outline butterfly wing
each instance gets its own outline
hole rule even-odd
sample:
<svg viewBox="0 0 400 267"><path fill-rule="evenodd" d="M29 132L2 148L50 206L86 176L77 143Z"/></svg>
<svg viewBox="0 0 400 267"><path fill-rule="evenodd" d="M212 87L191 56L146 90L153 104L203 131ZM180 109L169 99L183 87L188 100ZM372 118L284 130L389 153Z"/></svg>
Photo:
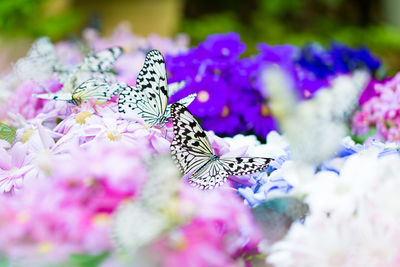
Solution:
<svg viewBox="0 0 400 267"><path fill-rule="evenodd" d="M168 97L166 72L164 59L160 52L156 50L153 50L147 53L144 65L139 73L136 81L137 85L136 87L126 87L120 94L118 102L118 106L119 112L124 113L130 110L134 111L142 117L144 121L152 126L164 122L168 117L164 116L167 106Z"/></svg>
<svg viewBox="0 0 400 267"><path fill-rule="evenodd" d="M198 186L202 189L212 189L221 185L226 181L229 174L220 163L218 159L210 159L207 163L202 166L188 179L189 183L194 184Z"/></svg>
<svg viewBox="0 0 400 267"><path fill-rule="evenodd" d="M78 105L80 102L90 100L88 99L95 98L98 102L104 103L108 101L119 92L120 87L121 89L121 84L117 84L111 85L105 80L101 79L97 79L93 78L95 79L90 79L80 84L74 91L72 95L73 101L76 101Z"/></svg>
<svg viewBox="0 0 400 267"><path fill-rule="evenodd" d="M168 100L167 81L165 62L163 57L161 53L157 50L152 50L147 53L144 65L138 75L136 82L137 87L141 89L146 95L150 96L148 100L154 105L158 106L159 114L163 113L166 109Z"/></svg>
<svg viewBox="0 0 400 267"><path fill-rule="evenodd" d="M32 47L28 52L28 57L33 58L44 58L51 61L53 64L57 61L55 49L53 45L48 37L43 37L38 39L33 43Z"/></svg>
<svg viewBox="0 0 400 267"><path fill-rule="evenodd" d="M185 81L182 81L178 82L172 83L168 85L168 96L171 96L181 90L186 85Z"/></svg>
<svg viewBox="0 0 400 267"><path fill-rule="evenodd" d="M31 79L35 81L46 80L50 78L56 71L56 69L60 68L55 49L49 38L43 37L36 40L29 51L27 56L18 60L15 65L15 69L18 75L23 79Z"/></svg>
<svg viewBox="0 0 400 267"><path fill-rule="evenodd" d="M185 106L186 107L192 103L195 99L197 95L197 93L193 93L195 94L191 94L184 98L183 98L176 102L177 103L179 103ZM170 116L170 109L172 104L168 105L164 116L167 118L171 117Z"/></svg>
<svg viewBox="0 0 400 267"><path fill-rule="evenodd" d="M272 159L270 158L250 158L242 157L222 159L215 155L205 133L199 124L185 106L179 103L174 103L171 107L171 114L173 119L174 129L174 139L171 145L171 151L172 157L178 166L181 172L186 173L194 172L192 176L189 178L189 182L198 185L204 189L210 189L222 184L226 180L229 175L244 175L256 172L266 168Z"/></svg>
<svg viewBox="0 0 400 267"><path fill-rule="evenodd" d="M116 61L122 54L124 50L120 47L116 46L117 47L112 47L108 49L100 51L94 54L86 56L83 60L79 67L79 70L84 71L97 72L101 72L101 73L109 71L112 69L113 65Z"/></svg>
<svg viewBox="0 0 400 267"><path fill-rule="evenodd" d="M245 175L257 172L264 169L268 167L269 164L272 159L271 158L251 157L237 157L235 158L228 158L224 159L220 157L219 162L223 167L229 175L239 176L241 175Z"/></svg>
<svg viewBox="0 0 400 267"><path fill-rule="evenodd" d="M35 94L34 95L35 97L43 99L54 100L67 101L71 101L73 100L72 95L70 92L65 92L59 91L61 92L53 93Z"/></svg>
<svg viewBox="0 0 400 267"><path fill-rule="evenodd" d="M200 186L203 189L211 189L216 187L224 183L230 175L234 175L234 176L250 174L267 168L269 163L273 159L267 158L254 158L239 157L235 158L229 158L225 159L217 158L211 159L203 166L198 169L189 179L189 183L193 183Z"/></svg>
<svg viewBox="0 0 400 267"><path fill-rule="evenodd" d="M178 166L181 172L185 174L197 170L206 164L214 154L211 146L204 131L196 120L186 108L185 106L179 103L174 103L171 107L171 112L174 128L174 139L171 144L171 151L172 157Z"/></svg>

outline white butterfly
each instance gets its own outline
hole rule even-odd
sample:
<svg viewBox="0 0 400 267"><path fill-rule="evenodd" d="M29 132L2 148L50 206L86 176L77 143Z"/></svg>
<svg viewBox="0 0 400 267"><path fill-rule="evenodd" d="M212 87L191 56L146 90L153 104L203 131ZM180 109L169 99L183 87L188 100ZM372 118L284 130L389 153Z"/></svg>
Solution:
<svg viewBox="0 0 400 267"><path fill-rule="evenodd" d="M123 84L111 84L115 80L112 74L108 73L111 69L116 60L120 57L123 51L121 47L114 47L94 53L89 54L80 63L70 70L59 61L56 54L55 48L48 37L42 37L35 41L28 53L27 57L21 59L16 63L15 68L17 72L22 78L34 80L39 84L55 74L63 85L62 90L56 93L37 94L36 97L44 99L50 99L66 101L78 105L83 101L89 100L91 98L95 98L100 102L105 102L111 99L114 95L118 93Z"/></svg>
<svg viewBox="0 0 400 267"><path fill-rule="evenodd" d="M127 86L119 95L118 106L119 112L124 113L128 112L130 109L134 111L143 118L143 120L151 126L163 124L169 120L170 114L170 109L171 105L168 105L168 100L169 96L183 88L185 84L182 82L175 83L168 85L164 58L158 50L152 50L147 53L145 61L136 81L136 87ZM192 94L178 101L180 103L187 106L196 98L196 94Z"/></svg>
<svg viewBox="0 0 400 267"><path fill-rule="evenodd" d="M173 121L175 138L171 144L171 153L174 160L182 173L187 174L193 172L192 176L189 178L189 182L199 186L203 189L211 189L224 183L229 175L244 175L256 172L266 168L271 160L271 158L251 157L221 158L215 155L208 139L204 131L196 120L183 104L174 103L171 108L171 112Z"/></svg>
<svg viewBox="0 0 400 267"><path fill-rule="evenodd" d="M113 65L118 58L122 55L123 51L124 50L120 47L116 46L105 50L100 51L96 53L92 53L85 57L82 62L77 68L81 71L98 72L102 73L110 71L112 69Z"/></svg>
<svg viewBox="0 0 400 267"><path fill-rule="evenodd" d="M82 83L72 92L63 92L63 91L55 93L39 94L35 95L36 97L44 99L51 99L55 100L66 101L75 105L79 105L83 102L93 98L96 99L100 103L104 103L108 101L117 94L118 94L121 89L127 86L123 83L117 83L111 84L106 80L102 79L92 78Z"/></svg>
<svg viewBox="0 0 400 267"><path fill-rule="evenodd" d="M19 59L15 64L14 68L19 77L25 80L30 79L36 81L46 80L50 78L53 74L64 74L67 70L62 65L57 58L55 48L48 37L43 37L36 40L33 44L26 57Z"/></svg>

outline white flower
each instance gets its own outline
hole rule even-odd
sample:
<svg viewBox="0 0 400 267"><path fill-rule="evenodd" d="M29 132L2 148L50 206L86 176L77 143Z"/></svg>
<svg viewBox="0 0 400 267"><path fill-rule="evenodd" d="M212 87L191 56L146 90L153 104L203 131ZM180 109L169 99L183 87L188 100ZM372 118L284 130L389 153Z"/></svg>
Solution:
<svg viewBox="0 0 400 267"><path fill-rule="evenodd" d="M306 182L298 183L295 189L298 193L306 194L305 202L310 206L310 214L306 219L305 223L293 225L286 237L272 246L268 253L267 262L276 266L389 266L398 266L398 259L400 251L400 244L398 240L400 233L400 210L397 199L400 186L400 157L398 153L379 157L380 150L375 145L348 157L339 173L323 170Z"/></svg>
<svg viewBox="0 0 400 267"><path fill-rule="evenodd" d="M330 157L339 148L341 140L346 134L345 119L356 103L358 95L365 85L368 80L367 74L363 72L356 73L352 76L340 76L333 80L331 88L319 90L312 99L298 103L284 74L277 66L266 69L263 79L271 99L271 109L275 116L279 121L281 129L290 143L292 159L300 160L309 163L319 163Z"/></svg>

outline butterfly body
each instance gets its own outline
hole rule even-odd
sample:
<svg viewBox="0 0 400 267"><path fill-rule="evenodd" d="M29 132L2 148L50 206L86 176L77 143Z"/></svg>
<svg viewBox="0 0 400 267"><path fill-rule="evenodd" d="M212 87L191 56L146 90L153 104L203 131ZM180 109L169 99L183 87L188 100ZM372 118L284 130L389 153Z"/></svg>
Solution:
<svg viewBox="0 0 400 267"><path fill-rule="evenodd" d="M164 58L160 52L156 50L152 50L147 53L145 61L136 81L136 87L128 86L121 91L118 101L118 109L120 113L125 113L131 111L135 111L138 115L142 117L144 121L152 127L156 125L161 125L169 121L170 115L170 109L171 105L168 105L168 101L169 95L179 90L184 86L184 82L175 83L168 85ZM178 101L179 102L187 106L195 99L196 94L192 94Z"/></svg>
<svg viewBox="0 0 400 267"><path fill-rule="evenodd" d="M188 182L196 185L203 189L211 189L225 183L229 175L244 175L256 172L266 168L271 160L271 158L249 157L222 158L215 154L211 146L206 134L199 124L185 106L179 103L173 103L171 109L171 115L173 119L175 137L171 144L171 151L172 157L178 166L179 170L184 174L193 173Z"/></svg>

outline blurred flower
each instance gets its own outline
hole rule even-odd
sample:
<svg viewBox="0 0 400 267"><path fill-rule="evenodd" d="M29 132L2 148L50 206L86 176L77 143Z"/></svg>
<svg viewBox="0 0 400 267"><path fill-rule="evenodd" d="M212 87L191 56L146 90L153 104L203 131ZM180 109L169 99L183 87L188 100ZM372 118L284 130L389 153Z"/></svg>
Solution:
<svg viewBox="0 0 400 267"><path fill-rule="evenodd" d="M358 69L366 69L373 73L379 68L381 64L379 59L373 56L369 50L365 47L361 47L357 49L348 47L348 46L336 42L332 42L329 48L325 49L317 43L310 43L301 48L297 62L304 68L314 73L318 79L323 79L335 74L348 73L352 72Z"/></svg>
<svg viewBox="0 0 400 267"><path fill-rule="evenodd" d="M305 200L311 211L304 224L294 224L286 237L277 243L268 251L269 255L267 261L272 264L282 266L397 266L400 248L392 238L397 238L399 231L397 222L400 214L398 207L392 204L396 198L400 180L396 167L400 162L400 153L379 156L383 149L373 145L363 151L350 155L338 172L322 171L316 174L315 178L296 187L307 196ZM302 246L297 245L302 240ZM322 236L324 243L320 242Z"/></svg>
<svg viewBox="0 0 400 267"><path fill-rule="evenodd" d="M74 265L73 258L104 260L99 266L147 266L152 265L175 266L238 266L251 265L251 260L266 252L274 262L281 251L278 245L270 250L271 243L284 236L293 220L304 216L304 207L309 206L312 213L301 230L290 230L286 242L300 242L292 236L308 238L304 245L314 252L318 250L309 234L324 229L317 224L332 226L326 233L335 246L340 232L336 219L345 218L354 230L360 222L367 223L367 242L359 232L352 240L371 255L394 240L396 233L394 214L400 214L395 201L390 201L397 187L395 167L399 158L398 145L372 141L364 145L358 145L348 138L341 142L345 132L343 123L353 107L366 76L355 73L351 76L337 76L364 67L373 70L377 64L367 50L354 50L338 45L332 46L331 51L313 47L301 49L290 45L258 45L259 53L252 57L243 57L246 47L237 33L212 35L195 47L187 49L188 41L184 35L171 39L153 35L146 38L134 35L122 24L110 37L104 38L92 30L85 31L86 46L95 51L116 45L123 46L124 52L107 78L119 82L124 81L133 86L147 51L156 47L165 55L169 80L186 82L186 86L170 98L170 102L197 91L197 98L190 108L208 131L207 136L216 154L222 156L270 157L274 159L266 170L250 176L234 177L221 189L204 192L189 186L179 176L168 155L173 134L171 122L159 127L148 128L141 119L131 114L119 114L115 99L101 105L89 101L79 106L60 101L42 100L32 97L32 93L42 93L45 89L54 92L73 85L74 75L58 73L48 64L26 74L39 73L40 85L25 80L8 84L0 108L0 118L17 129L14 144L0 141L0 191L5 193L0 195L0 254L5 255L11 264L22 266ZM74 69L84 56L82 43L66 41L49 46L50 57L67 70ZM388 233L388 238L375 235L375 224ZM286 72L265 73L265 67L278 67ZM379 83L373 88L377 98L383 96L379 88L387 88ZM370 112L358 119L369 127ZM387 128L387 135L394 139L398 131ZM278 120L285 136L275 133ZM391 251L380 254L392 256L397 247L392 245ZM267 229L271 234L269 239L261 234ZM265 248L260 244L262 238L269 242ZM368 246L374 239L379 241L377 246ZM218 133L235 137L219 138ZM305 204L292 196L305 198ZM358 255L360 262L365 258L360 251ZM354 250L333 246L346 252ZM385 125L380 121L378 128L383 130ZM393 78L391 86L395 88L397 82ZM282 253L292 254L291 248ZM250 135L234 135L243 132ZM324 250L330 258L330 250ZM54 73L59 80L51 78Z"/></svg>
<svg viewBox="0 0 400 267"><path fill-rule="evenodd" d="M8 152L4 148L0 148L0 193L8 192L22 188L24 177L33 167L27 157L27 147L18 141Z"/></svg>
<svg viewBox="0 0 400 267"><path fill-rule="evenodd" d="M199 266L209 265L224 266L237 266L249 256L257 252L256 245L260 239L260 233L251 218L250 212L248 208L242 205L240 200L231 190L200 191L195 188L184 186L181 191L181 214L192 217L192 220L178 228L176 228L154 245L154 248L164 260L165 266L186 266L190 265ZM210 258L209 255L215 255ZM206 255L203 251L207 251Z"/></svg>
<svg viewBox="0 0 400 267"><path fill-rule="evenodd" d="M312 99L298 103L285 79L287 76L280 70L276 68L271 68L266 70L264 77L264 81L268 90L271 95L271 108L273 113L279 121L282 130L290 144L293 159L299 160L310 163L319 163L330 157L339 148L340 142L346 135L346 130L344 122L356 103L358 95L363 88L368 78L367 74L363 72L356 73L352 76L340 76L332 81L332 88L329 90L320 90L316 96ZM318 151L314 148L318 145Z"/></svg>
<svg viewBox="0 0 400 267"><path fill-rule="evenodd" d="M372 97L367 101L363 103L361 111L356 113L353 119L353 132L359 135L362 135L367 133L371 127L376 127L379 135L385 139L391 141L400 141L400 92L399 88L400 74L397 74L396 76L381 83L376 82L372 85L374 89L375 96Z"/></svg>
<svg viewBox="0 0 400 267"><path fill-rule="evenodd" d="M118 209L113 227L115 242L124 250L135 256L131 258L140 257L136 253L138 249L148 245L166 229L175 223L176 218L173 218L176 212L175 198L179 188L178 172L174 164L170 158L166 156L160 156L157 158L152 158L151 164L151 168L148 179L145 184L138 200L134 202L125 203Z"/></svg>

